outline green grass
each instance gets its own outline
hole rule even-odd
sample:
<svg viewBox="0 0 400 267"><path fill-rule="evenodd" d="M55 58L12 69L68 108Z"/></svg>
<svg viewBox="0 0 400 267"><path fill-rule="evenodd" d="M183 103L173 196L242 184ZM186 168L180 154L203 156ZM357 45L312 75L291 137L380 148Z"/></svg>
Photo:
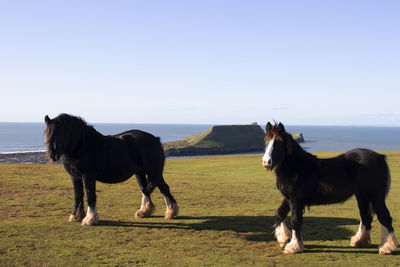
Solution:
<svg viewBox="0 0 400 267"><path fill-rule="evenodd" d="M210 265L225 266L300 266L400 266L399 251L387 256L378 255L378 245L380 241L380 226L375 217L371 234L372 246L367 248L353 248L349 246L351 236L357 231L359 222L358 209L354 197L343 204L313 207L305 213L304 228L305 253L285 256L273 236L274 214L282 199L275 185L275 176L261 167L261 155L241 155L170 159L166 161L165 177L180 207L180 215L176 220L163 220L165 201L157 189L153 194L153 201L158 209L152 218L134 220L134 214L140 205L141 196L134 178L117 185L97 184L98 208L101 225L89 227L67 222L73 202L72 184L61 165L46 165L0 164L0 266L26 265L31 266L80 266L84 265L137 266L206 266ZM400 151L386 152L392 175L392 186L387 201L394 223L395 231L399 237L400 205ZM338 153L317 153L324 158Z"/></svg>

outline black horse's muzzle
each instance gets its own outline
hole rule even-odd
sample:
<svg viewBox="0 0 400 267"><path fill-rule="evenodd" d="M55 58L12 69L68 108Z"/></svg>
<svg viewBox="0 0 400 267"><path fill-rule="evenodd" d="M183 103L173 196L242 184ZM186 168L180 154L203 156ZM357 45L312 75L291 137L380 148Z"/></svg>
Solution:
<svg viewBox="0 0 400 267"><path fill-rule="evenodd" d="M53 143L49 149L49 156L52 161L58 161L61 157L62 153L58 152L57 147L55 142L53 142Z"/></svg>

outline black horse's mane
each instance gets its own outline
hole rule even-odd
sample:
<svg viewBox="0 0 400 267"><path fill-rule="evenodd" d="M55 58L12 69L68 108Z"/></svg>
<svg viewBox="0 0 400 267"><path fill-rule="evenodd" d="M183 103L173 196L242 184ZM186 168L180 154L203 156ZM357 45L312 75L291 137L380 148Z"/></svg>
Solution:
<svg viewBox="0 0 400 267"><path fill-rule="evenodd" d="M97 131L95 130L93 126L88 124L83 118L63 113L51 121L53 122L47 125L45 132L46 139L47 153L50 154L52 149L56 150L56 153L60 155L63 154L68 155L72 154L79 144L84 144L88 137L91 136L92 137L102 135ZM57 142L59 147L56 148L52 147L56 139L62 140L62 142Z"/></svg>
<svg viewBox="0 0 400 267"><path fill-rule="evenodd" d="M286 147L286 151L289 156L295 157L299 157L308 158L306 157L316 158L315 156L309 153L302 148L297 141L293 138L291 134L286 132L285 129L283 132L279 130L279 126L275 121L275 125L272 126L270 130L271 135L266 137L266 143L268 143L270 137L273 136L279 140L280 140L284 142Z"/></svg>
<svg viewBox="0 0 400 267"><path fill-rule="evenodd" d="M285 133L286 145L287 152L289 155L296 156L303 156L311 153L306 152L298 143L299 142L295 141L291 134L287 133Z"/></svg>

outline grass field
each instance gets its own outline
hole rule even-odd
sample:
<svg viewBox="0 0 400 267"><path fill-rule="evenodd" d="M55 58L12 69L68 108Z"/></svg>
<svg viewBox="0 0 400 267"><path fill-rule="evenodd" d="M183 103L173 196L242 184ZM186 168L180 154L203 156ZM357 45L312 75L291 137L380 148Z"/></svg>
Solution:
<svg viewBox="0 0 400 267"><path fill-rule="evenodd" d="M210 265L227 266L370 266L400 266L399 250L388 256L377 255L380 238L380 226L375 217L371 234L372 244L369 248L353 248L349 246L351 236L357 231L359 223L358 209L354 197L343 204L313 207L305 213L303 237L305 242L305 253L285 256L273 236L274 213L281 200L280 193L276 190L274 173L266 172L260 164L261 155L240 155L191 158L171 159L166 161L165 178L180 207L180 216L174 220L164 220L165 204L162 196L157 189L153 194L153 201L157 208L154 218L134 219L134 214L140 206L141 196L134 178L121 184L111 185L97 183L98 209L100 216L100 226L82 226L78 223L67 223L73 203L73 188L68 176L61 165L21 164L0 164L0 266L26 265L31 266L80 266L85 265L136 266L206 266ZM400 151L386 152L392 176L392 188L386 201L394 221L395 231L399 239L400 233ZM322 157L332 156L338 153L317 153Z"/></svg>

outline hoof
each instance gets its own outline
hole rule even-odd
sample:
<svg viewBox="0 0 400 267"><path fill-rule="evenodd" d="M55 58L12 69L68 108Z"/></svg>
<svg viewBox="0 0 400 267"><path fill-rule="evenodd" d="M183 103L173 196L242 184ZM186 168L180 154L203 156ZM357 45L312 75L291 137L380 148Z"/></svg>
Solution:
<svg viewBox="0 0 400 267"><path fill-rule="evenodd" d="M165 216L164 218L167 219L173 219L177 217L177 213L176 213L171 209L170 209L166 211Z"/></svg>
<svg viewBox="0 0 400 267"><path fill-rule="evenodd" d="M379 249L379 254L382 255L391 255L394 250L397 250L394 248L392 248L384 246L380 248Z"/></svg>
<svg viewBox="0 0 400 267"><path fill-rule="evenodd" d="M86 217L82 220L82 225L97 225L99 221L99 216L97 212L96 207L93 211L89 206Z"/></svg>
<svg viewBox="0 0 400 267"><path fill-rule="evenodd" d="M364 247L370 245L371 242L370 237L370 230L367 230L365 226L361 222L358 230L356 234L351 239L350 246L355 247Z"/></svg>
<svg viewBox="0 0 400 267"><path fill-rule="evenodd" d="M72 213L69 217L69 222L77 222L82 221L82 218L80 218L77 216L73 214Z"/></svg>
<svg viewBox="0 0 400 267"><path fill-rule="evenodd" d="M151 216L155 211L155 207L152 203L148 203L144 208L138 210L135 214L135 218L146 218Z"/></svg>
<svg viewBox="0 0 400 267"><path fill-rule="evenodd" d="M170 206L172 207L168 207L165 214L165 219L173 219L177 217L179 212L179 208L177 204L175 203Z"/></svg>
<svg viewBox="0 0 400 267"><path fill-rule="evenodd" d="M287 244L284 250L284 254L288 255L289 254L300 253L304 251L304 249L303 244L301 244L297 242L291 242Z"/></svg>
<svg viewBox="0 0 400 267"><path fill-rule="evenodd" d="M82 209L83 210L79 210L75 213L77 214L71 214L69 218L69 222L77 222L82 221L85 216L84 215L84 210Z"/></svg>
<svg viewBox="0 0 400 267"><path fill-rule="evenodd" d="M284 250L284 254L290 254L299 253L304 251L304 247L301 235L300 235L299 239L298 237L295 230L292 230L292 238L290 242L286 245Z"/></svg>
<svg viewBox="0 0 400 267"><path fill-rule="evenodd" d="M385 227L382 227L382 237L381 244L379 248L379 254L384 255L388 255L390 254L398 248L398 244L396 238L393 231L389 233Z"/></svg>
<svg viewBox="0 0 400 267"><path fill-rule="evenodd" d="M97 215L93 217L89 217L87 216L82 220L82 224L80 225L87 225L91 226L94 225L98 225L98 221L99 221L98 215Z"/></svg>
<svg viewBox="0 0 400 267"><path fill-rule="evenodd" d="M368 235L366 235L360 238L359 236L353 236L351 239L351 241L350 246L355 247L368 247L371 243L370 236Z"/></svg>

